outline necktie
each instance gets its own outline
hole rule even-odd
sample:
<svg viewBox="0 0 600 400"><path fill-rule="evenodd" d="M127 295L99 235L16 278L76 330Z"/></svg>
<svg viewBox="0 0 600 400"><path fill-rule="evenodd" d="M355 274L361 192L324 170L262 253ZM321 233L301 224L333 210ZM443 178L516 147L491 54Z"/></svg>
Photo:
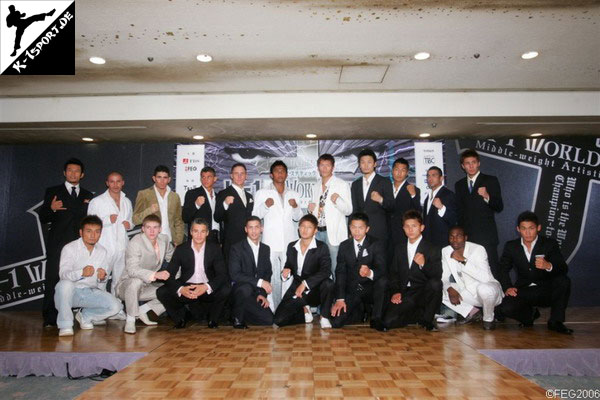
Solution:
<svg viewBox="0 0 600 400"><path fill-rule="evenodd" d="M72 186L71 191L71 195L73 198L77 198L77 196L76 187L74 186Z"/></svg>
<svg viewBox="0 0 600 400"><path fill-rule="evenodd" d="M361 244L357 244L358 250L357 259L361 257L362 253L363 245Z"/></svg>
<svg viewBox="0 0 600 400"><path fill-rule="evenodd" d="M469 193L472 193L473 187L473 181L471 180L469 180Z"/></svg>

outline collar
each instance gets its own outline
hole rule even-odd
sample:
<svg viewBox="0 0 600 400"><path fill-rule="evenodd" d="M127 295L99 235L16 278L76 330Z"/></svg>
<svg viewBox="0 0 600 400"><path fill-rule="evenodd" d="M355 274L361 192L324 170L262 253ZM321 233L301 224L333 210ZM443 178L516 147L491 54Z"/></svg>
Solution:
<svg viewBox="0 0 600 400"><path fill-rule="evenodd" d="M399 191L404 185L407 181L407 179L405 179L398 187L396 190L395 181L393 184L393 188L395 192Z"/></svg>
<svg viewBox="0 0 600 400"><path fill-rule="evenodd" d="M94 246L91 253L88 250L82 238L80 237L78 240L78 246L88 254L90 255L94 254L95 251L97 247L97 242Z"/></svg>
<svg viewBox="0 0 600 400"><path fill-rule="evenodd" d="M247 241L249 244L252 250L253 249L257 249L257 251L260 247L260 241L259 244L254 244L254 242L248 237L247 236Z"/></svg>
<svg viewBox="0 0 600 400"><path fill-rule="evenodd" d="M158 189L155 184L154 186L153 184L153 188L157 196L162 198ZM169 193L171 192L171 188L167 185L166 187L165 198L168 197Z"/></svg>
<svg viewBox="0 0 600 400"><path fill-rule="evenodd" d="M369 184L371 183L373 179L376 174L376 172L374 171L368 176L370 177L365 178L363 174L363 183L366 180Z"/></svg>
<svg viewBox="0 0 600 400"><path fill-rule="evenodd" d="M531 251L529 252L532 252L539 238L539 233L536 237L536 238L531 244ZM522 247L525 249L527 249L527 248L522 238L520 239Z"/></svg>
<svg viewBox="0 0 600 400"><path fill-rule="evenodd" d="M428 199L432 201L433 197L434 199L436 195L442 187L444 187L443 183L442 185L441 185L437 188L431 192L431 197L432 198Z"/></svg>
<svg viewBox="0 0 600 400"><path fill-rule="evenodd" d="M203 243L200 249L201 250L196 251L192 240L190 240L190 246L192 249L194 253L198 254L203 251L206 245L206 242Z"/></svg>
<svg viewBox="0 0 600 400"><path fill-rule="evenodd" d="M420 243L423 237L422 234L421 234L419 238L413 243L409 243L411 242L408 240L407 241L407 246L409 247L413 247L417 248Z"/></svg>
<svg viewBox="0 0 600 400"><path fill-rule="evenodd" d="M317 248L316 239L317 238L313 237L307 249L307 251L314 248ZM299 252L297 253L301 253L301 250L300 245L301 241L300 239L295 243L294 248Z"/></svg>
<svg viewBox="0 0 600 400"><path fill-rule="evenodd" d="M474 186L477 179L481 172L479 170L476 175L474 175L471 179L467 174L467 181L472 180L473 182L473 184Z"/></svg>
<svg viewBox="0 0 600 400"><path fill-rule="evenodd" d="M366 235L362 240L361 242L355 241L357 240L353 238L353 242L355 247L360 244L362 246L366 238Z"/></svg>
<svg viewBox="0 0 600 400"><path fill-rule="evenodd" d="M208 189L202 185L201 186L204 190L206 194L210 196L210 194L208 193L210 193ZM213 196L215 195L215 191L213 186L212 194L213 192Z"/></svg>
<svg viewBox="0 0 600 400"><path fill-rule="evenodd" d="M66 181L65 182L65 187L70 194L72 186L73 187L75 187L77 191L79 190L80 186L79 182L77 185L73 185L70 183Z"/></svg>

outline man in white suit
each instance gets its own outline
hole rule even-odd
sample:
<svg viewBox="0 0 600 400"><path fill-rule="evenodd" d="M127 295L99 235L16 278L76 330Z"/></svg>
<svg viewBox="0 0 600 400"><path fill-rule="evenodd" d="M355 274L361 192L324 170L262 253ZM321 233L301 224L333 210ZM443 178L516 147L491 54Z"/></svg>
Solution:
<svg viewBox="0 0 600 400"><path fill-rule="evenodd" d="M350 187L348 183L341 179L333 175L335 160L331 154L322 154L317 161L317 165L320 177L313 187L313 197L308 206L308 211L317 217L319 224L316 239L325 242L328 246L331 258L331 270L333 279L335 279L335 271L337 263L337 254L340 243L348 238L348 230L346 217L352 213L352 205Z"/></svg>
<svg viewBox="0 0 600 400"><path fill-rule="evenodd" d="M481 308L483 308L483 326L485 330L495 329L494 318L494 307L501 303L503 296L501 285L493 276L488 261L487 254L484 247L467 241L467 237L462 226L454 226L449 233L449 245L442 249L442 261L443 273L442 277L443 289L443 304L464 317L460 323L468 323L481 319Z"/></svg>
<svg viewBox="0 0 600 400"><path fill-rule="evenodd" d="M124 331L134 335L136 331L135 322L137 317L147 325L157 325L147 317L147 312L151 310L158 316L166 310L157 298L156 291L162 285L161 281L169 279L169 272L161 269L163 262L171 259L174 249L167 236L161 233L161 220L156 214L150 214L143 219L141 233L133 237L129 243L126 253L126 266L120 279L115 288L116 295L125 302L127 318ZM140 308L139 301L147 301Z"/></svg>

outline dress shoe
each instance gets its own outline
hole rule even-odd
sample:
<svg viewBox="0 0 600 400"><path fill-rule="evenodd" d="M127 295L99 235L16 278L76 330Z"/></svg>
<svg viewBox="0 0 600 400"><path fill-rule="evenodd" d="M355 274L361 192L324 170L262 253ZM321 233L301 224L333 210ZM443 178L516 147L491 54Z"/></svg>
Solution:
<svg viewBox="0 0 600 400"><path fill-rule="evenodd" d="M90 322L84 322L83 319L82 315L81 310L80 310L76 313L75 318L79 324L81 329L86 330L90 330L94 328L94 325Z"/></svg>
<svg viewBox="0 0 600 400"><path fill-rule="evenodd" d="M107 325L107 324L106 320L102 320L96 321L92 320L92 324L95 326L103 326Z"/></svg>
<svg viewBox="0 0 600 400"><path fill-rule="evenodd" d="M64 328L59 330L58 336L73 336L74 334L74 332L72 328Z"/></svg>
<svg viewBox="0 0 600 400"><path fill-rule="evenodd" d="M437 325L432 322L424 321L419 322L419 323L426 331L433 332L438 332L439 330L437 326Z"/></svg>
<svg viewBox="0 0 600 400"><path fill-rule="evenodd" d="M321 317L320 320L320 325L322 329L331 329L332 327L331 323L328 318Z"/></svg>
<svg viewBox="0 0 600 400"><path fill-rule="evenodd" d="M562 322L556 321L548 321L547 325L549 330L550 330L563 334L572 334L573 330L565 326Z"/></svg>
<svg viewBox="0 0 600 400"><path fill-rule="evenodd" d="M538 308L536 306L533 311L531 320L526 322L522 322L518 325L520 326L523 327L532 327L534 323L534 321L540 317L540 313Z"/></svg>
<svg viewBox="0 0 600 400"><path fill-rule="evenodd" d="M126 320L126 313L122 310L116 314L112 316L111 316L107 319L114 320Z"/></svg>
<svg viewBox="0 0 600 400"><path fill-rule="evenodd" d="M470 314L465 318L458 321L457 320L457 324L461 325L468 324L468 323L481 321L483 316L481 310L479 310L473 314Z"/></svg>
<svg viewBox="0 0 600 400"><path fill-rule="evenodd" d="M185 319L181 319L174 325L174 329L184 329L186 326L187 321Z"/></svg>
<svg viewBox="0 0 600 400"><path fill-rule="evenodd" d="M157 325L157 322L150 320L146 313L140 313L138 317L145 325L152 326Z"/></svg>
<svg viewBox="0 0 600 400"><path fill-rule="evenodd" d="M236 329L248 329L248 327L246 323L242 321L241 322L238 318L234 318L233 324L233 328Z"/></svg>
<svg viewBox="0 0 600 400"><path fill-rule="evenodd" d="M308 313L304 313L304 315L305 323L308 324L312 323L314 318L313 317L312 313L309 311Z"/></svg>
<svg viewBox="0 0 600 400"><path fill-rule="evenodd" d="M388 329L383 322L379 319L375 319L370 321L370 326L371 328L381 332L386 332L389 330Z"/></svg>
<svg viewBox="0 0 600 400"><path fill-rule="evenodd" d="M213 329L215 329L219 327L218 322L210 320L208 322L208 328Z"/></svg>
<svg viewBox="0 0 600 400"><path fill-rule="evenodd" d="M496 326L496 325L494 321L483 321L483 329L486 330L494 330Z"/></svg>
<svg viewBox="0 0 600 400"><path fill-rule="evenodd" d="M54 327L57 326L56 322L46 321L43 322L43 327L46 328Z"/></svg>
<svg viewBox="0 0 600 400"><path fill-rule="evenodd" d="M124 328L124 332L130 334L135 334L136 332L135 319L131 320L132 319L128 320L127 320Z"/></svg>

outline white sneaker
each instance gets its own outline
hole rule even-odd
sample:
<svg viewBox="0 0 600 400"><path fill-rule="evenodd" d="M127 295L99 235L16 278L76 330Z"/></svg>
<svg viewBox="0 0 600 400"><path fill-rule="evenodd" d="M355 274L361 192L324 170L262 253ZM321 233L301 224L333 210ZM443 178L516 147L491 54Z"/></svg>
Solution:
<svg viewBox="0 0 600 400"><path fill-rule="evenodd" d="M59 330L58 336L73 336L74 334L74 332L72 328L64 328Z"/></svg>
<svg viewBox="0 0 600 400"><path fill-rule="evenodd" d="M93 329L94 325L92 323L88 322L84 322L82 318L81 310L80 310L76 313L75 318L79 324L81 329L85 330L89 330Z"/></svg>
<svg viewBox="0 0 600 400"><path fill-rule="evenodd" d="M330 322L327 318L321 317L320 321L320 325L322 329L328 329L332 328L332 326Z"/></svg>
<svg viewBox="0 0 600 400"><path fill-rule="evenodd" d="M108 319L113 320L126 320L126 315L124 311L122 310L118 313L108 318Z"/></svg>
<svg viewBox="0 0 600 400"><path fill-rule="evenodd" d="M155 322L149 319L146 313L140 313L138 317L145 325L152 326L157 325L157 322Z"/></svg>
<svg viewBox="0 0 600 400"><path fill-rule="evenodd" d="M446 315L439 315L438 317L437 315L436 321L439 323L449 323L454 322L457 320L454 317Z"/></svg>
<svg viewBox="0 0 600 400"><path fill-rule="evenodd" d="M125 333L134 334L136 333L135 319L132 320L134 321L128 320L127 319L124 330Z"/></svg>
<svg viewBox="0 0 600 400"><path fill-rule="evenodd" d="M312 312L309 311L307 314L305 311L304 315L305 323L308 324L312 323L314 318L313 317Z"/></svg>
<svg viewBox="0 0 600 400"><path fill-rule="evenodd" d="M92 324L95 326L103 326L107 325L107 324L106 320L104 320L96 321L92 320Z"/></svg>

